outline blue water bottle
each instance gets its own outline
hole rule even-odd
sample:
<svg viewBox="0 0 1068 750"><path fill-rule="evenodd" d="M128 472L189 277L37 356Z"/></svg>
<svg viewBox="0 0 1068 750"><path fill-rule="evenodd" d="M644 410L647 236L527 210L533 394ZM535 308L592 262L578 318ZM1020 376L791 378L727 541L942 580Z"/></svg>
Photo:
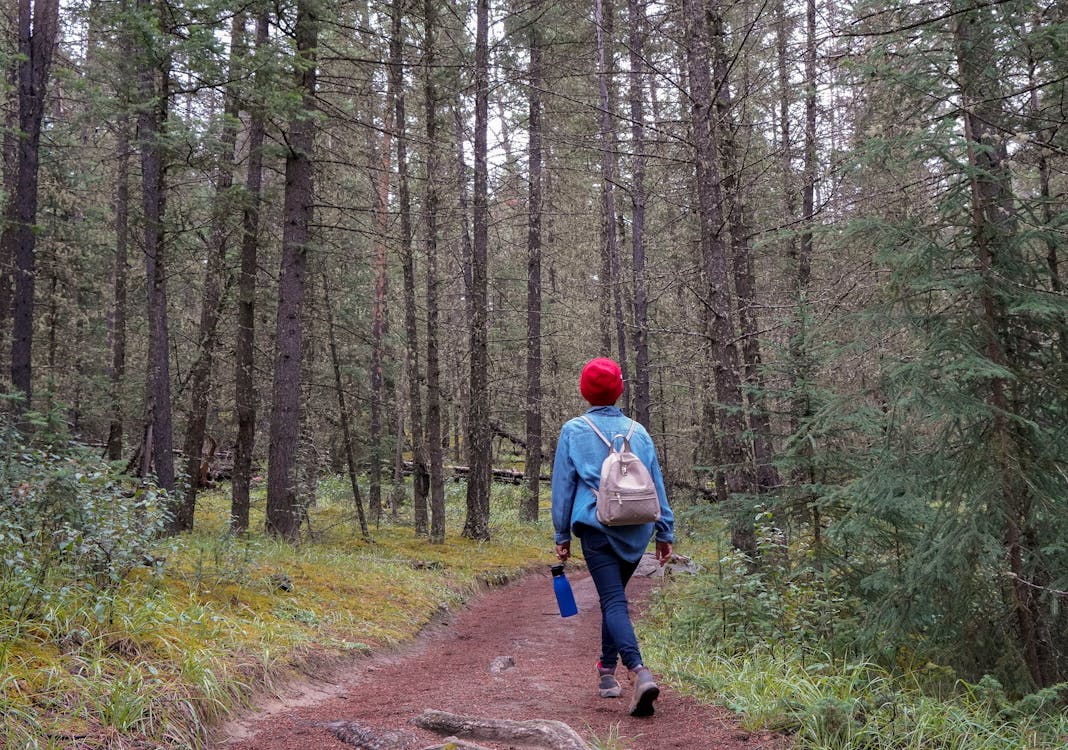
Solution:
<svg viewBox="0 0 1068 750"><path fill-rule="evenodd" d="M570 585L564 573L564 567L563 563L551 566L554 593L556 597L561 616L565 618L576 615L578 611L574 596Z"/></svg>

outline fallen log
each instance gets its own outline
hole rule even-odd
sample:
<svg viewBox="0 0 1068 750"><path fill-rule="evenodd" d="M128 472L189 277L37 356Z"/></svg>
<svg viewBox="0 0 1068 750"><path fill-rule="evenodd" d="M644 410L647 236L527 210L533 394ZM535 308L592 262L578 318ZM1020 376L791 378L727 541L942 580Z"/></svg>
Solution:
<svg viewBox="0 0 1068 750"><path fill-rule="evenodd" d="M569 725L559 721L543 719L520 721L463 716L428 708L413 721L417 726L441 734L498 742L504 742L549 750L593 750Z"/></svg>
<svg viewBox="0 0 1068 750"><path fill-rule="evenodd" d="M524 472L511 469L499 469L493 468L491 472L491 480L514 484L521 484L526 477ZM446 465L442 468L455 479L466 477L470 471L470 467L463 465ZM403 471L407 475L411 473L413 466L411 461L403 461ZM547 475L540 475L540 481L550 482L551 477Z"/></svg>

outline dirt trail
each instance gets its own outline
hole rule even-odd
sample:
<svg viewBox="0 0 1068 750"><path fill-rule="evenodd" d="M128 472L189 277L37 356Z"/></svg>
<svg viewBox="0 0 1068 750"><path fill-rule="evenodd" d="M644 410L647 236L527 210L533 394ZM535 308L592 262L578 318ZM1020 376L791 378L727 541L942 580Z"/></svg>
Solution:
<svg viewBox="0 0 1068 750"><path fill-rule="evenodd" d="M789 745L782 736L745 733L726 710L700 704L675 692L663 679L654 718L631 718L627 712L629 685L623 678L624 697L602 700L596 692L595 665L598 653L600 620L596 593L591 579L582 573L571 577L580 614L567 620L559 617L548 575L529 575L517 582L488 592L399 652L360 660L329 683L297 685L288 697L220 729L213 750L351 750L353 745L339 740L326 724L351 721L378 734L401 731L410 740L395 747L423 748L439 743L442 738L413 726L411 720L426 708L495 719L554 719L567 723L586 739L616 736L623 740L612 746L632 750L778 750ZM660 579L635 578L628 588L633 610L639 610ZM492 669L496 657L512 657L514 666L498 672ZM503 750L514 746L483 741L478 743Z"/></svg>

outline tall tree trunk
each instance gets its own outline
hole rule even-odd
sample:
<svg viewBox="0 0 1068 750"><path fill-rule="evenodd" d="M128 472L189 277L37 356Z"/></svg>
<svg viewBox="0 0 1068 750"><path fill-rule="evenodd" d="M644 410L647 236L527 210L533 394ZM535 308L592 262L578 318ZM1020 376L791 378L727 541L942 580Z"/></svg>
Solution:
<svg viewBox="0 0 1068 750"><path fill-rule="evenodd" d="M722 235L723 215L721 185L717 155L718 126L715 120L713 94L709 73L708 31L703 5L697 0L684 0L683 7L697 165L697 190L701 254L705 286L704 301L716 401L713 409L717 431L719 479L730 493L751 494L755 485L745 444L745 427L739 363L731 311L726 251ZM732 529L732 543L740 550L752 556L756 555L756 540L751 515L742 513Z"/></svg>
<svg viewBox="0 0 1068 750"><path fill-rule="evenodd" d="M424 0L425 38L423 55L426 117L426 191L424 207L426 250L427 360L426 365L427 395L426 437L429 476L430 516L429 534L431 543L440 544L445 541L445 503L442 409L441 367L439 345L439 299L440 281L438 273L438 203L437 178L440 160L437 145L437 94L434 82L435 68L435 0Z"/></svg>
<svg viewBox="0 0 1068 750"><path fill-rule="evenodd" d="M185 473L187 480L182 504L171 525L173 531L192 531L198 490L204 480L202 448L206 437L209 395L212 385L212 372L219 320L224 302L223 280L230 237L229 230L237 138L237 123L241 108L235 91L229 90L224 95L224 124L220 142L223 150L216 168L216 187L211 232L207 248L196 358L189 372L190 405L183 451L186 461ZM244 66L246 13L238 12L233 16L231 30L230 81L239 80Z"/></svg>
<svg viewBox="0 0 1068 750"><path fill-rule="evenodd" d="M785 238L785 252L790 264L791 277L788 281L794 310L787 329L790 386L792 394L789 416L789 432L797 436L810 411L807 391L809 379L805 338L805 327L809 260L807 253L811 246L811 240L801 243L798 236L791 232ZM790 79L790 69L787 58L790 32L790 20L784 0L779 0L776 9L776 43L780 148L779 161L782 180L783 212L782 224L790 226L798 219L798 177L793 166L794 144L790 109L793 100L792 93L794 87ZM815 96L814 79L808 77L815 75L815 38L809 37L805 48L811 47L811 65L807 64L810 55L806 52L806 99ZM810 473L811 463L808 459L809 444L806 440L801 448L805 453L804 466L796 466L792 473L792 481L799 484L813 481ZM815 523L812 530L819 545L820 523Z"/></svg>
<svg viewBox="0 0 1068 750"><path fill-rule="evenodd" d="M635 371L632 380L631 396L635 417L639 423L651 427L651 410L649 359L648 281L646 277L645 236L645 213L647 196L645 187L646 157L644 91L647 74L645 60L645 41L648 35L645 0L628 0L629 32L629 96L631 123L631 146L633 150L631 199L632 207L632 222L631 235L634 293L633 304L634 326Z"/></svg>
<svg viewBox="0 0 1068 750"><path fill-rule="evenodd" d="M1049 274L1050 289L1057 294L1064 293L1059 260L1059 246L1057 229L1056 210L1058 199L1054 197L1051 186L1051 180L1053 169L1048 149L1043 147L1037 153L1037 164L1039 183L1040 216L1043 230L1043 240L1046 247L1046 263ZM1040 140L1045 143L1052 143L1057 134L1058 126L1047 124L1041 107L1039 93L1041 86L1037 73L1040 62L1029 51L1028 68L1028 82L1030 89L1028 113L1031 121L1041 134ZM1062 362L1068 361L1068 329L1062 327L1058 339L1060 355ZM1035 27L1041 25L1041 19L1035 19Z"/></svg>
<svg viewBox="0 0 1068 750"><path fill-rule="evenodd" d="M615 223L616 231L609 235L609 254L611 277L612 316L615 326L618 359L623 379L628 382L630 368L627 347L626 323L625 311L629 304L625 307L623 303L624 288L620 245L625 243L625 224L623 211L615 199L615 184L619 174L619 141L616 122L619 109L618 94L615 78L616 61L615 44L614 8L609 0L602 0L604 4L605 65L604 78L607 95L607 106L601 117L607 117L604 123L608 128L608 151L610 158L611 189L612 193L607 206L611 211L609 220ZM631 396L629 387L622 394L622 407L629 412Z"/></svg>
<svg viewBox="0 0 1068 750"><path fill-rule="evenodd" d="M804 56L805 78L805 114L802 213L804 228L800 241L797 270L797 286L801 295L808 289L811 273L811 260L813 247L817 174L817 87L816 68L817 48L816 25L816 0L806 0L806 44Z"/></svg>
<svg viewBox="0 0 1068 750"><path fill-rule="evenodd" d="M375 287L372 311L372 353L370 365L371 406L370 427L369 498L369 510L373 523L379 523L382 510L382 482L383 464L382 453L386 387L384 382L383 367L386 357L388 278L387 249L389 230L389 200L396 90L394 75L388 77L386 99L384 103L381 141L379 145L379 164L370 171L374 202L374 222L375 250L374 255Z"/></svg>
<svg viewBox="0 0 1068 750"><path fill-rule="evenodd" d="M268 533L292 541L298 540L301 518L301 504L296 495L296 453L299 441L300 419L302 335L302 311L306 289L306 274L309 228L314 209L313 156L315 125L312 115L315 109L317 23L310 0L298 0L295 27L297 60L296 81L302 100L302 112L297 113L290 124L287 141L289 147L286 158L282 248L276 329L276 346L269 450L266 528Z"/></svg>
<svg viewBox="0 0 1068 750"><path fill-rule="evenodd" d="M0 236L0 351L7 361L8 352L4 347L8 344L9 318L12 312L14 259L15 253L15 233L10 223L14 210L14 197L17 189L18 173L18 136L19 132L18 117L18 90L19 64L17 59L8 61L9 66L4 72L7 79L8 95L3 103L5 113L2 143L3 187L7 200L3 206L4 223Z"/></svg>
<svg viewBox="0 0 1068 750"><path fill-rule="evenodd" d="M529 30L529 118L528 163L529 185L527 246L528 255L527 278L527 364L526 399L526 453L525 472L527 479L527 492L521 508L522 521L536 522L539 514L542 443L541 375L542 365L542 234L542 152L541 93L543 86L540 3L536 0L530 10L534 17Z"/></svg>
<svg viewBox="0 0 1068 750"><path fill-rule="evenodd" d="M234 452L230 529L236 533L244 533L249 527L251 470L256 428L257 394L255 382L255 310L258 264L258 252L263 169L263 147L266 125L264 102L265 95L263 75L258 69L255 75L256 90L251 108L248 138L248 164L245 183L245 203L242 216L242 237L237 312L237 325L235 351L235 411L237 423L237 434ZM255 49L257 58L265 50L269 35L269 16L265 7L257 11Z"/></svg>
<svg viewBox="0 0 1068 750"><path fill-rule="evenodd" d="M600 104L599 130L598 139L601 150L601 259L600 316L603 356L613 356L613 322L620 323L613 305L617 300L619 272L619 253L616 220L615 193L615 147L614 106L610 95L611 73L609 66L614 58L611 51L613 24L611 6L605 4L607 0L595 0L594 16L597 45L598 81ZM619 356L621 368L626 368L625 343L619 340Z"/></svg>
<svg viewBox="0 0 1068 750"><path fill-rule="evenodd" d="M112 309L108 319L108 331L111 355L109 379L110 420L106 450L107 460L116 461L121 459L123 448L124 424L124 413L122 391L125 380L127 333L126 329L129 222L129 209L130 117L125 113L120 116L117 124L116 157L116 176L114 206L115 251L113 263L113 282Z"/></svg>
<svg viewBox="0 0 1068 750"><path fill-rule="evenodd" d="M429 534L427 502L429 482L422 409L418 327L416 315L416 284L411 219L411 205L408 172L405 103L403 73L403 0L393 0L390 48L390 74L395 97L395 126L396 130L400 232L400 251L403 267L404 309L409 416L411 434L414 526L417 535Z"/></svg>
<svg viewBox="0 0 1068 750"><path fill-rule="evenodd" d="M997 69L995 33L989 9L955 0L955 40L965 137L967 141L971 196L972 242L981 279L979 289L986 357L1000 370L1013 368L1008 313L998 287L1013 277L1013 266L1018 262L1015 244L1017 231L1007 149L1000 127L1005 118L998 92L1000 82L994 74ZM1014 410L1013 383L1001 375L990 377L986 400L993 418L988 439L994 450L1000 483L996 490L1002 506L995 511L1003 519L1005 554L1011 589L1010 604L1015 619L1020 651L1036 687L1048 687L1061 680L1045 619L1047 613L1035 593L1040 589L1033 579L1033 566L1027 565L1025 541L1032 533L1032 497L1027 483L1020 475L1020 447L1015 428L1007 417Z"/></svg>
<svg viewBox="0 0 1068 750"><path fill-rule="evenodd" d="M805 77L805 103L804 152L802 186L802 214L803 228L796 254L796 319L790 350L794 365L794 396L792 409L795 428L812 416L812 399L809 391L813 370L808 341L809 295L813 249L817 176L817 71L816 0L806 0L806 31L804 61ZM803 463L797 476L813 487L817 481L816 470L811 442L805 439L802 450ZM813 493L806 491L802 496L810 511L815 547L818 551L822 544L822 523L819 505L813 498Z"/></svg>
<svg viewBox="0 0 1068 750"><path fill-rule="evenodd" d="M764 492L779 485L778 473L773 463L771 426L766 404L759 330L756 314L757 300L751 250L749 239L748 198L742 180L742 167L739 151L746 152L744 145L740 150L737 140L742 132L750 134L753 128L743 110L736 114L731 92L724 22L717 6L710 6L708 19L712 39L716 97L716 109L722 132L720 147L723 164L722 190L727 207L727 221L731 243L731 263L736 301L745 386L745 398L753 446L754 468L758 491Z"/></svg>
<svg viewBox="0 0 1068 750"><path fill-rule="evenodd" d="M19 60L18 64L18 134L15 167L14 193L9 203L8 218L0 243L6 250L3 254L14 259L14 286L11 361L11 381L14 388L24 398L15 408L20 411L31 406L32 398L32 350L35 282L36 278L35 227L38 202L38 182L41 124L43 119L47 85L58 31L59 0L35 0L31 6L30 0L19 0L17 25Z"/></svg>
<svg viewBox="0 0 1068 750"><path fill-rule="evenodd" d="M138 117L138 139L141 151L142 205L147 296L147 316L149 333L143 437L139 451L142 474L154 473L160 486L171 493L175 487L170 385L169 332L167 297L164 218L166 193L166 170L163 141L169 103L170 59L165 52L161 58L155 50L157 40L143 39L144 49L139 76L140 110ZM144 14L159 14L159 8L152 9L152 0L138 0L138 10Z"/></svg>
<svg viewBox="0 0 1068 750"><path fill-rule="evenodd" d="M477 0L475 63L475 99L473 233L471 272L470 385L467 415L469 469L467 492L467 509L463 535L474 540L489 540L489 503L491 468L491 436L489 420L488 293L488 180L487 141L488 117L488 0Z"/></svg>
<svg viewBox="0 0 1068 750"><path fill-rule="evenodd" d="M462 292L459 296L463 303L461 317L469 325L473 318L472 295L473 276L472 270L473 245L470 228L470 210L468 174L465 152L465 132L462 113L462 97L458 90L452 108L452 115L456 146L456 182L457 212L460 229L458 244L461 263ZM452 347L453 355L451 369L453 373L452 424L452 454L457 463L464 461L468 447L463 441L466 428L466 405L469 399L470 380L464 369L470 363L464 361L461 352L461 346ZM457 330L464 324L456 319L456 312L447 313L445 330ZM453 309L460 310L459 299Z"/></svg>
<svg viewBox="0 0 1068 750"><path fill-rule="evenodd" d="M461 111L461 107L458 103L453 109L453 121L457 150L457 192L458 212L460 219L460 251L462 274L464 285L464 293L467 300L467 307L466 311L469 321L471 317L472 262L473 250L469 221L469 207L466 156L464 149L465 137Z"/></svg>

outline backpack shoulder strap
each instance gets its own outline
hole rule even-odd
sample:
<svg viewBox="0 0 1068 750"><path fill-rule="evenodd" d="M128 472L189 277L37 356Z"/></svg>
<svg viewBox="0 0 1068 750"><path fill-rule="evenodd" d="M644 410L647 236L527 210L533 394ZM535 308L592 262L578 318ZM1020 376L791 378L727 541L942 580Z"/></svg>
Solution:
<svg viewBox="0 0 1068 750"><path fill-rule="evenodd" d="M581 418L592 428L594 432L611 450L612 448L612 442L608 440L605 436L596 426L593 421L583 414Z"/></svg>

